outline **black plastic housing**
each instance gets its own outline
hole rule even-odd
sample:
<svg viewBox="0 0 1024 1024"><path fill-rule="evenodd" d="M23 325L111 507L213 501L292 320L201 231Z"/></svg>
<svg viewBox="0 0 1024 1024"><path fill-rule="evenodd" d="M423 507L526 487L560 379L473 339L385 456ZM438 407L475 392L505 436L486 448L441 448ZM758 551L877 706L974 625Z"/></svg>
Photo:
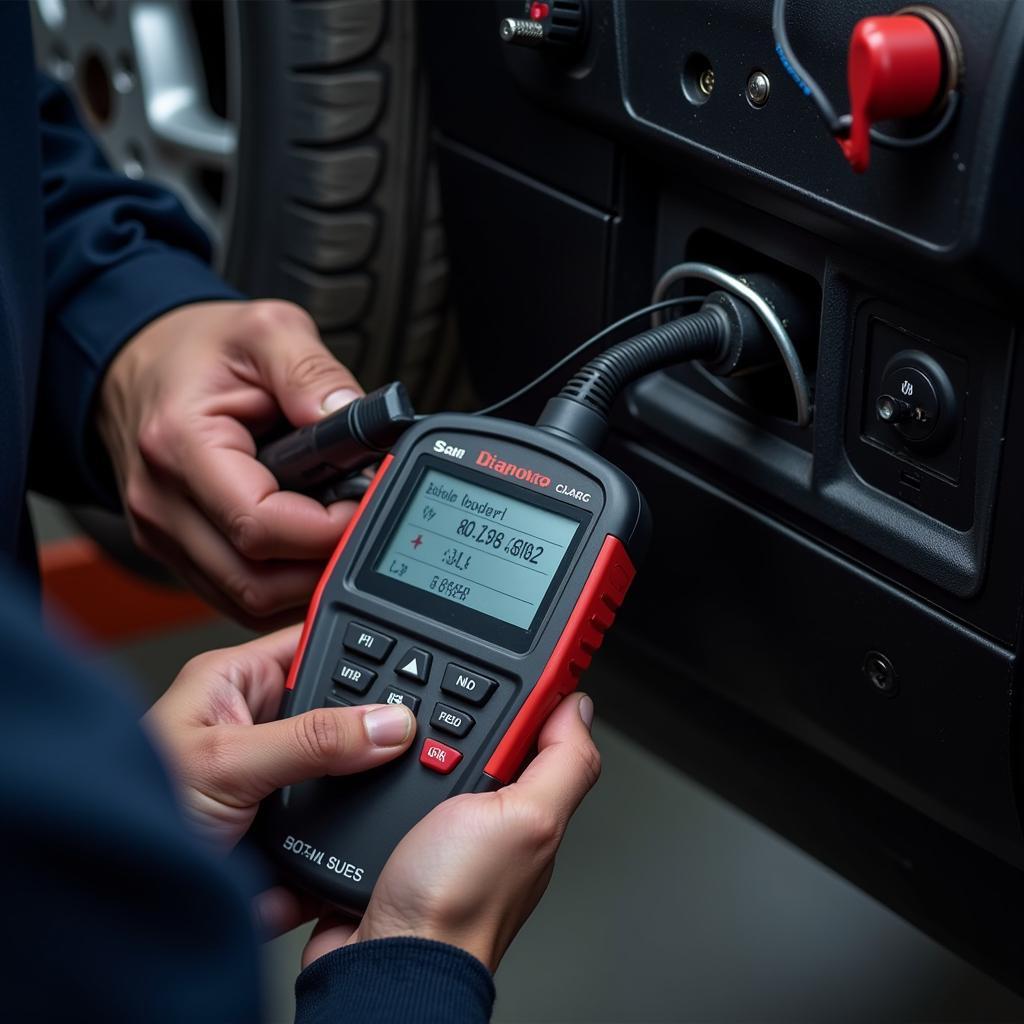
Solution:
<svg viewBox="0 0 1024 1024"><path fill-rule="evenodd" d="M452 795L493 788L499 783L483 771L549 663L609 538L617 538L635 564L646 545L649 523L641 493L625 474L595 453L540 429L506 421L443 413L423 419L404 436L322 588L294 680L281 711L282 718L322 706L332 693L353 704L378 703L383 689L393 685L420 698L417 736L408 752L393 763L353 778L333 778L292 786L263 802L259 828L267 850L292 879L349 910L361 911L388 856L405 833L434 806ZM425 466L456 476L471 476L482 486L536 504L547 504L581 523L558 577L530 630L511 629L497 619L469 629L466 609L394 583L373 570L373 564ZM455 739L429 725L434 703L460 704L439 689L447 664L460 665L497 680L497 690L483 706L460 705L476 723L467 737ZM396 639L383 663L343 650L344 631L352 621ZM362 697L332 685L332 671L343 654L378 673L376 680ZM455 747L463 756L451 774L437 774L419 763L419 753L428 737ZM430 678L422 685L395 673L410 646L432 655ZM537 473L536 480L513 477L479 466L481 451Z"/></svg>
<svg viewBox="0 0 1024 1024"><path fill-rule="evenodd" d="M306 492L314 492L379 460L414 421L415 413L404 385L400 382L391 382L355 400L336 412L269 443L258 452L258 458L271 471L282 488Z"/></svg>

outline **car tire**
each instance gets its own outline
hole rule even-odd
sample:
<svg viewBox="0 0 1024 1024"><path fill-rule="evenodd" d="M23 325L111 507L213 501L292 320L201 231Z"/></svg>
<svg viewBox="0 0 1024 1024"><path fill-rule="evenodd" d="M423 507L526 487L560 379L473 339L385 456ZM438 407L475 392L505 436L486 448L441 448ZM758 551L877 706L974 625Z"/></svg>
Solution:
<svg viewBox="0 0 1024 1024"><path fill-rule="evenodd" d="M249 294L280 296L299 303L315 317L330 348L369 386L400 376L420 406L434 406L449 392L454 365L454 345L444 312L448 273L436 178L430 159L426 92L417 54L416 4L383 0L332 0L325 2L238 3L240 53L239 167L232 232L224 263L226 276Z"/></svg>
<svg viewBox="0 0 1024 1024"><path fill-rule="evenodd" d="M418 408L427 410L444 405L461 379L453 327L445 311L448 270L435 169L430 158L426 91L417 51L416 5L402 0L280 0L273 2L167 0L145 5L163 19L156 42L165 60L177 38L182 60L207 91L205 115L231 125L236 135L231 166L212 175L178 152L148 121L146 70L131 3L94 2L40 3L32 4L37 62L69 86L114 166L133 174L145 173L175 189L211 233L223 276L248 295L292 300L312 313L328 346L368 388L396 378L404 381ZM80 526L122 564L150 578L165 578L163 570L133 548L122 518L90 508L73 511ZM107 76L102 118L88 89L101 70Z"/></svg>

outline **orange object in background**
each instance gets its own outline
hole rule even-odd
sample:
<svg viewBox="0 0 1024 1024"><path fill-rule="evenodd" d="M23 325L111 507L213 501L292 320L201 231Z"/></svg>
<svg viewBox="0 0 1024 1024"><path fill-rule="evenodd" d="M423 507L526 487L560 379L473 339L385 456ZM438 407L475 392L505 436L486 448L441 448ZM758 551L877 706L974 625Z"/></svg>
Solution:
<svg viewBox="0 0 1024 1024"><path fill-rule="evenodd" d="M48 614L53 614L99 645L127 641L177 626L202 622L215 617L216 611L190 592L166 587L144 579L118 565L93 541L82 536L42 544L39 555L44 604Z"/></svg>

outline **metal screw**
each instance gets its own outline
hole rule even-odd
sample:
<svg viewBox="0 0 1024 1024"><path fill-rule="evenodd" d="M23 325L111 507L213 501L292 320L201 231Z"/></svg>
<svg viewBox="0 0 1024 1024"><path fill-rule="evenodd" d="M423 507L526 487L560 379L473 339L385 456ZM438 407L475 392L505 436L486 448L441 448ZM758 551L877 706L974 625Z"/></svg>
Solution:
<svg viewBox="0 0 1024 1024"><path fill-rule="evenodd" d="M74 66L72 62L62 57L55 57L50 60L49 67L52 75L62 82L70 82L74 75Z"/></svg>
<svg viewBox="0 0 1024 1024"><path fill-rule="evenodd" d="M135 82L134 76L125 69L121 68L114 71L111 80L115 91L122 95L129 93L134 88Z"/></svg>
<svg viewBox="0 0 1024 1024"><path fill-rule="evenodd" d="M712 68L708 65L700 74L698 78L698 87L701 93L706 96L710 96L713 90L715 82L715 76Z"/></svg>
<svg viewBox="0 0 1024 1024"><path fill-rule="evenodd" d="M767 103L770 91L770 81L766 73L756 69L748 79L746 90L746 96L749 103L756 108L761 108Z"/></svg>
<svg viewBox="0 0 1024 1024"><path fill-rule="evenodd" d="M138 180L144 177L145 171L143 154L140 146L134 142L130 142L127 147L125 159L122 164L122 170L127 177Z"/></svg>
<svg viewBox="0 0 1024 1024"><path fill-rule="evenodd" d="M895 696L898 691L898 681L894 667L887 657L877 651L869 651L863 660L862 671L875 690L888 697Z"/></svg>
<svg viewBox="0 0 1024 1024"><path fill-rule="evenodd" d="M510 44L531 47L541 46L545 41L544 26L537 21L524 19L506 18L500 22L499 30L500 36L503 41Z"/></svg>

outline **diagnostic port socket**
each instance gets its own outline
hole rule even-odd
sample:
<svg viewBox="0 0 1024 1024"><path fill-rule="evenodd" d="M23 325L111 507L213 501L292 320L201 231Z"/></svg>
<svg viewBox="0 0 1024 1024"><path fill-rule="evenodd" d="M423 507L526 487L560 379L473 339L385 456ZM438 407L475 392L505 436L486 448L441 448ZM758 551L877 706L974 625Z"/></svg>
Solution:
<svg viewBox="0 0 1024 1024"><path fill-rule="evenodd" d="M902 501L962 530L970 526L973 519L974 486L972 461L965 457L977 412L971 394L969 360L935 338L914 334L888 309L878 308L876 312L862 313L858 324L852 372L847 444L855 468L865 480Z"/></svg>
<svg viewBox="0 0 1024 1024"><path fill-rule="evenodd" d="M675 378L750 419L760 427L810 448L810 431L795 427L793 387L772 341L749 306L708 283L697 280L687 282L680 292L689 295L714 295L714 302L721 305L738 323L744 342L740 352L734 352L735 366L718 365L683 367L670 371ZM821 290L815 278L707 229L693 233L686 248L687 260L711 263L739 276L764 297L782 321L796 348L813 393L821 309Z"/></svg>

